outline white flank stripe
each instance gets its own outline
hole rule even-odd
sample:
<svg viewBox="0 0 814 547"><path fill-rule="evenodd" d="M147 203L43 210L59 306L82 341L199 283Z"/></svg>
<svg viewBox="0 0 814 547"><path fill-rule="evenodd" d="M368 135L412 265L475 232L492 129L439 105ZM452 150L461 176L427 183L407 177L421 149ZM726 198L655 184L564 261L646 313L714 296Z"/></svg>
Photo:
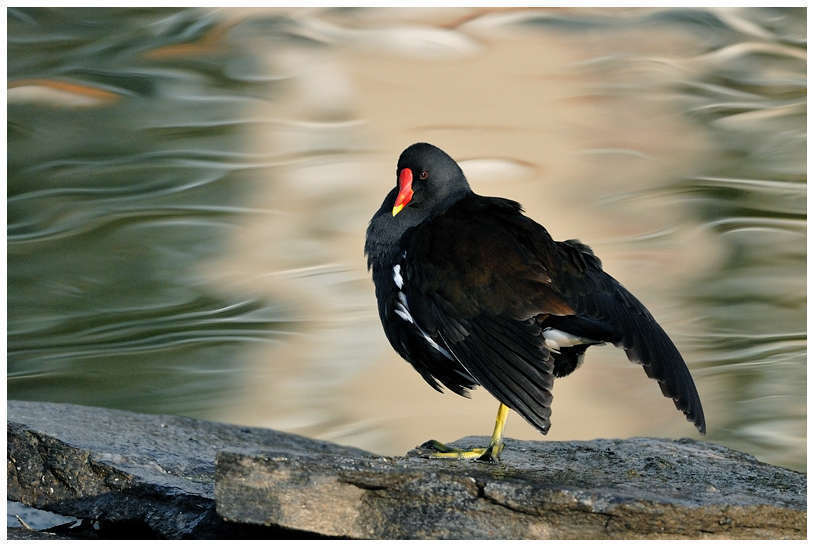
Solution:
<svg viewBox="0 0 814 547"><path fill-rule="evenodd" d="M436 343L414 320L409 311L406 295L403 292L399 291L398 295L399 301L396 305L394 312L395 313L404 320L414 325L429 344L433 348L452 361L454 359L447 350ZM400 277L396 278L397 265L394 269L394 280L399 287L401 286L399 283Z"/></svg>
<svg viewBox="0 0 814 547"><path fill-rule="evenodd" d="M440 346L425 333L417 324L416 326L424 337L429 343L432 347L441 353L449 359L452 359L451 355L443 348Z"/></svg>
<svg viewBox="0 0 814 547"><path fill-rule="evenodd" d="M408 311L402 307L399 303L394 311L399 317L400 317L404 320L414 324L413 318L411 316Z"/></svg>
<svg viewBox="0 0 814 547"><path fill-rule="evenodd" d="M393 279L397 287L400 289L403 287L403 279L400 272L401 268L399 263L393 266Z"/></svg>

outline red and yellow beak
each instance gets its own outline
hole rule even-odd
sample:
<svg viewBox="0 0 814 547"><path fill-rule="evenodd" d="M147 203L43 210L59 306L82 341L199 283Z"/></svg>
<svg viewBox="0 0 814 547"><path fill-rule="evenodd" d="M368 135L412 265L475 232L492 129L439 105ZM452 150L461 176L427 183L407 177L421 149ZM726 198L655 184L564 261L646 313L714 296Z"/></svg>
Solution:
<svg viewBox="0 0 814 547"><path fill-rule="evenodd" d="M399 192L394 203L392 214L394 217L411 201L413 194L412 183L413 177L411 169L405 168L399 172Z"/></svg>

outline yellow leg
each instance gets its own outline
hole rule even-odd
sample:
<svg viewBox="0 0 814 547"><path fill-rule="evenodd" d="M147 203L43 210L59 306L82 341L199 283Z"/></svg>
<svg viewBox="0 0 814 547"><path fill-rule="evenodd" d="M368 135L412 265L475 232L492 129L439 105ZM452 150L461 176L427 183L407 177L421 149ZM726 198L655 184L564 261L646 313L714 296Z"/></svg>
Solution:
<svg viewBox="0 0 814 547"><path fill-rule="evenodd" d="M421 448L428 448L437 451L430 453L429 458L477 459L484 461L498 461L504 446L502 439L503 432L509 411L508 407L501 403L498 410L494 429L488 446L484 448L475 448L468 450L457 450L434 440L424 443Z"/></svg>

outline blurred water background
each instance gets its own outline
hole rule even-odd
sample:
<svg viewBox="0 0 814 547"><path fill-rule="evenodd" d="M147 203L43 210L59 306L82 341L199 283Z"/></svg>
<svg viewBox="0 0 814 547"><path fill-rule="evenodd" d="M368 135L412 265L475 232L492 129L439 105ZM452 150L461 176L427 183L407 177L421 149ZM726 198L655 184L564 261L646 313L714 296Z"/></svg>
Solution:
<svg viewBox="0 0 814 547"><path fill-rule="evenodd" d="M477 193L515 198L558 239L579 238L593 247L608 271L642 299L678 345L693 372L707 415L708 439L752 453L764 461L805 470L806 364L806 34L805 9L562 9L316 9L8 9L8 398L87 404L276 428L396 455L430 438L445 440L490 432L497 404L481 389L468 399L435 392L389 348L380 327L362 251L366 223L394 182L399 151L415 141L432 141L458 159ZM551 440L641 435L698 436L623 351L601 347L590 351L580 371L555 384ZM508 437L541 438L516 415L508 422Z"/></svg>

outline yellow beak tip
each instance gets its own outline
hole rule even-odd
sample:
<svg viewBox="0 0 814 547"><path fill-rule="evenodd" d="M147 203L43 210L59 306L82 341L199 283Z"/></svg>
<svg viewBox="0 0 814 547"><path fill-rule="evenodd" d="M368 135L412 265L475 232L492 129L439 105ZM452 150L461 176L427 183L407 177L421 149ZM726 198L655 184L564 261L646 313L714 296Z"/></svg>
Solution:
<svg viewBox="0 0 814 547"><path fill-rule="evenodd" d="M392 212L392 216L395 217L404 207L404 205L400 205L398 206L394 206Z"/></svg>

